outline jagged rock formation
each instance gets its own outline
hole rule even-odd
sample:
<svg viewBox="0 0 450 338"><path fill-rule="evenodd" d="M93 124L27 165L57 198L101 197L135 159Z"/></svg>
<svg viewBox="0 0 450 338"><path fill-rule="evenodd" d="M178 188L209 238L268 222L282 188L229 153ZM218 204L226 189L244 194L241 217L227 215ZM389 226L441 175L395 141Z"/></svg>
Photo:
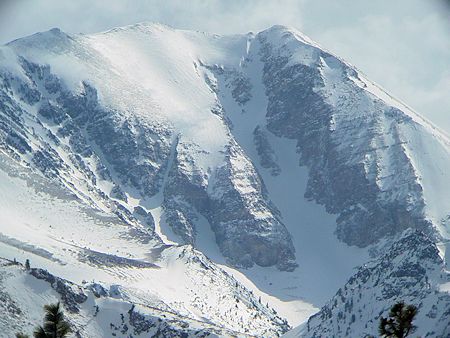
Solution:
<svg viewBox="0 0 450 338"><path fill-rule="evenodd" d="M267 110L267 128L277 135L297 140L301 155L300 163L308 167L310 174L305 197L324 205L329 213L337 214L337 236L350 245L366 246L374 243L381 238L397 234L407 228L416 228L431 234L435 231L424 210L425 205L422 182L410 154L411 148L408 130L418 130L413 137L422 138L422 132L427 126L422 124L404 107L398 107L372 93L365 79L354 69L338 58L322 50L310 42L290 31L280 28L274 28L258 35L262 42L261 55L264 65L263 77L269 102ZM440 147L448 147L448 141L444 140Z"/></svg>
<svg viewBox="0 0 450 338"><path fill-rule="evenodd" d="M423 233L416 231L409 231L396 242L379 258L361 267L323 308L318 313L311 317L297 335L303 337L354 337L377 336L380 316L386 317L392 305L400 301L417 306L419 310L414 322L418 330L412 334L424 337L446 337L450 335L450 295L447 290L450 283L450 274L445 269L444 263L435 244Z"/></svg>

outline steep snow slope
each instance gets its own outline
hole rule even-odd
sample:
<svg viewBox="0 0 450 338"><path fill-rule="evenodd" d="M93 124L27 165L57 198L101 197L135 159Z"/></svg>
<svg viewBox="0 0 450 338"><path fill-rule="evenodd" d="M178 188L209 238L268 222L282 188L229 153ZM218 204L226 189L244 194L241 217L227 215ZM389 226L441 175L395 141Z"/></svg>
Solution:
<svg viewBox="0 0 450 338"><path fill-rule="evenodd" d="M4 256L25 258L33 251L37 265L79 285L87 272L108 283L131 287L135 299L150 298L183 316L225 325L226 329L259 335L268 324L268 335L282 333L287 325L253 298L260 296L294 324L300 324L329 299L357 267L378 254L377 246L394 241L407 228L419 229L438 244L444 255L449 232L450 148L448 138L427 122L366 79L356 70L295 31L279 25L257 34L222 36L177 30L157 24L140 24L91 35L68 35L56 29L17 40L0 49L0 145L2 161L15 169L2 169L10 175L21 167L26 173L13 180L5 176L2 198L18 187L2 208L6 223L1 230ZM192 244L222 266L209 278L224 279L225 286L212 280L195 293L201 269L181 259L175 266L170 263L184 247L176 244ZM236 304L230 299L221 312L222 297L236 293L249 299L242 311L242 322L232 320ZM254 292L255 296L235 290L242 288L222 270L228 271ZM197 297L206 298L210 287L220 295L195 306ZM180 289L174 276L189 276ZM21 215L22 205L29 205L29 212ZM62 211L54 214L48 212L50 201L53 209ZM203 257L192 250L191 257ZM74 269L64 268L63 261ZM155 263L160 269L147 266Z"/></svg>
<svg viewBox="0 0 450 338"><path fill-rule="evenodd" d="M255 267L244 272L259 289L282 300L281 304L273 304L293 324L303 322L315 309L304 305L305 301L316 306L322 304L331 296L333 291L352 274L353 268L367 260L368 254L363 250L340 243L333 234L335 227L335 216L327 214L324 208L303 198L308 175L307 169L298 166L298 155L294 141L276 137L267 130L265 120L267 101L262 77L264 65L258 58L262 45L257 38L249 45L246 60L242 63L241 76L246 78L251 89L251 99L243 104L233 98L233 78L226 74L217 74L218 83L217 88L218 96L232 127L232 133L238 142L252 160L263 180L271 199L279 209L284 223L292 237L298 262L299 268L292 272L282 272L272 269ZM209 256L214 257L207 248L199 248Z"/></svg>

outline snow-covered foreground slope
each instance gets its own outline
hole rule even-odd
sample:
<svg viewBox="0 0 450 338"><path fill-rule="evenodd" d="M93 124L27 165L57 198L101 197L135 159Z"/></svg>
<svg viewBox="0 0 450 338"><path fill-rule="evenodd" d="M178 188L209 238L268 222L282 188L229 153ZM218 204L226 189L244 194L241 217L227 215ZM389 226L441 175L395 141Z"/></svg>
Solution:
<svg viewBox="0 0 450 338"><path fill-rule="evenodd" d="M113 299L94 303L86 300L80 301L88 312L74 322L83 336L90 337L111 335L98 330L110 330L109 316L118 316L133 305L143 307L144 311L157 311L159 321L175 322L180 332L191 331L193 322L195 328L213 328L212 332L227 336L232 333L238 335L277 335L287 329L287 324L232 277L190 246L169 246L162 244L158 237L129 222L125 222L115 215L96 210L68 193L56 183L9 160L2 158L0 169L0 194L3 198L0 209L2 226L0 241L1 257L22 262L29 258L33 267L45 268L54 275L81 286L87 282L99 283ZM20 284L14 285L15 290L4 289L5 297L14 301L19 309L31 312L26 301L29 297L34 309L41 306L47 297L35 304L32 290L25 289L19 292L25 294L24 299L16 299L22 283L31 284L20 277ZM92 318L92 308L96 303L100 312L105 309L104 317ZM27 328L36 317L37 312L28 320ZM92 323L93 327L84 328L83 321ZM21 323L12 322L13 328L21 327ZM13 331L7 331L9 336L13 336ZM65 297L65 289L59 297ZM112 318L111 323L118 325Z"/></svg>
<svg viewBox="0 0 450 338"><path fill-rule="evenodd" d="M394 245L403 232L415 229L439 247L445 265L450 227L450 143L447 136L366 79L356 70L294 30L279 25L257 34L222 36L178 30L155 24L140 24L91 35L69 35L56 29L11 42L0 49L0 258L31 259L33 265L81 286L84 280L102 281L106 288L121 289L118 300L170 312L180 320L192 321L221 331L260 336L277 336L289 328L269 307L273 307L294 326L306 321L369 259L379 259L384 247ZM387 308L389 299L378 299L378 307ZM369 286L377 293L379 285Z"/></svg>
<svg viewBox="0 0 450 338"><path fill-rule="evenodd" d="M2 337L13 337L15 332L32 332L38 323L42 323L43 311L43 306L52 303L61 302L65 309L65 314L71 326L73 333L83 337L182 337L214 337L247 336L241 332L226 329L224 325L218 325L202 320L197 320L161 306L150 305L149 300L145 303L135 303L128 296L127 290L116 285L107 286L96 282L87 282L77 285L66 280L56 277L45 270L33 268L29 271L11 261L0 260L1 277L0 281L1 289L0 293L2 314L0 321L2 328ZM268 330L260 335L271 335Z"/></svg>

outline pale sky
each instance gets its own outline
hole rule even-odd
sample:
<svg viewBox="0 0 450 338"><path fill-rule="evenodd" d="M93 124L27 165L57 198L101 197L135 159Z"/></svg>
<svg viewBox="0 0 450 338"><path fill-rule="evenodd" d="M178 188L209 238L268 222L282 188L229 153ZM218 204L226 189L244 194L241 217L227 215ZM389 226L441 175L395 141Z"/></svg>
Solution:
<svg viewBox="0 0 450 338"><path fill-rule="evenodd" d="M206 31L221 34L256 32L276 24L283 24L297 28L328 50L347 60L380 85L450 134L450 1L441 0L248 0L37 0L0 0L0 44L23 36L57 27L69 33L90 33L144 21L160 22L178 28Z"/></svg>

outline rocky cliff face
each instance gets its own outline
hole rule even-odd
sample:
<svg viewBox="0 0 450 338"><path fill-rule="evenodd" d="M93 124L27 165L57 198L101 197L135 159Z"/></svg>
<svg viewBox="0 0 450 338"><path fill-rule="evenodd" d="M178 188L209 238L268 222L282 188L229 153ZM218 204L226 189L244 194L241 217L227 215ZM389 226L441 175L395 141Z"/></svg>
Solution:
<svg viewBox="0 0 450 338"><path fill-rule="evenodd" d="M208 181L202 182L201 172L187 165L194 163L188 159L187 150L182 147L177 147L176 156L164 192L165 199L164 210L171 216L167 220L172 226L180 224L177 229L182 236L189 236L188 240L194 242L196 211L200 213L208 219L215 234L219 247L225 256L229 258L231 263L238 266L250 267L255 263L261 266L270 266L275 265L281 269L293 269L294 254L290 236L279 219L276 208L269 202L260 177L250 161L234 141L226 150L225 158L223 164L217 168Z"/></svg>
<svg viewBox="0 0 450 338"><path fill-rule="evenodd" d="M379 239L399 233L407 228L417 228L432 234L434 230L424 211L425 204L419 175L409 156L409 141L404 131L405 126L417 129L424 128L405 112L374 95L360 77L359 73L339 59L289 31L278 28L263 32L258 36L262 43L261 56L264 62L264 72L263 77L269 102L267 109L267 128L278 136L295 139L301 155L300 164L309 167L309 177L305 197L324 205L329 213L338 214L336 234L339 238L350 245L365 246L375 243Z"/></svg>

